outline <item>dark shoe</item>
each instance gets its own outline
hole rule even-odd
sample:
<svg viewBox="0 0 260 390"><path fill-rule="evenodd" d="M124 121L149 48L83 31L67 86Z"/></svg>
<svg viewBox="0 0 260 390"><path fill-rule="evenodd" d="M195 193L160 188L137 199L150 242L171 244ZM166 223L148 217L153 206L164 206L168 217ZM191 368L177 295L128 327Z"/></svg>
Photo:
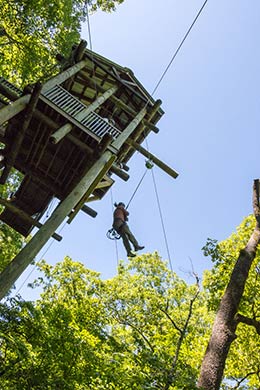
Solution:
<svg viewBox="0 0 260 390"><path fill-rule="evenodd" d="M145 248L145 246L139 246L135 247L135 249L136 251L141 250Z"/></svg>
<svg viewBox="0 0 260 390"><path fill-rule="evenodd" d="M130 251L130 252L127 253L127 256L130 257L135 257L135 254Z"/></svg>

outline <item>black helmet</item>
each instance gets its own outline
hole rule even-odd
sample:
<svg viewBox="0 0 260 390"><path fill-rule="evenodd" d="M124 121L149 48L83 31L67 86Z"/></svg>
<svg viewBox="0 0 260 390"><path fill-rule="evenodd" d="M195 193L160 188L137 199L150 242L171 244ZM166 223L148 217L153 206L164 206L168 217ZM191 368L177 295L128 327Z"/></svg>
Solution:
<svg viewBox="0 0 260 390"><path fill-rule="evenodd" d="M117 206L121 206L125 208L125 204L123 202L119 202L117 205Z"/></svg>

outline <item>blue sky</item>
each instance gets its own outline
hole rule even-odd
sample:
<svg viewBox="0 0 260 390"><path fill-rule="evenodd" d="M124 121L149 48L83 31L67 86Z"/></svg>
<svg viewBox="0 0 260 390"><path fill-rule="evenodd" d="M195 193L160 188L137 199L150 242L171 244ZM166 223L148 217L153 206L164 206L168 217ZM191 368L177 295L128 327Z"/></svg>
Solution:
<svg viewBox="0 0 260 390"><path fill-rule="evenodd" d="M179 177L175 180L156 167L154 169L170 252L173 270L189 281L187 273L191 270L191 261L196 272L201 276L204 270L211 267L209 259L204 258L201 249L208 237L222 240L228 237L246 216L252 212L252 179L260 177L259 158L259 130L260 126L259 97L260 4L258 0L209 0L204 10L156 92L153 98L162 100L165 114L158 124L161 132L149 136L149 147L152 152L179 172ZM115 13L109 14L98 12L90 16L92 47L94 51L123 66L131 68L135 75L148 91L152 92L175 51L204 1L192 0L125 0ZM63 239L61 243L53 242L48 250L50 243L41 251L37 259L43 257L52 264L62 260L66 255L84 263L86 267L101 272L103 278L112 277L117 271L117 257L114 242L107 239L105 234L112 224L112 213L111 198L109 193L103 200L89 205L99 212L95 220L81 212L71 225L66 225L62 231ZM129 225L141 244L145 245L144 253L158 251L164 260L168 258L151 176L149 171L131 204ZM126 183L117 178L113 190L113 200L127 203L145 169L145 159L136 153L130 163L130 179ZM30 267L17 282L17 288L24 297L31 294L26 287L38 274ZM122 243L118 242L119 259L127 259ZM89 40L87 24L82 26L82 38Z"/></svg>

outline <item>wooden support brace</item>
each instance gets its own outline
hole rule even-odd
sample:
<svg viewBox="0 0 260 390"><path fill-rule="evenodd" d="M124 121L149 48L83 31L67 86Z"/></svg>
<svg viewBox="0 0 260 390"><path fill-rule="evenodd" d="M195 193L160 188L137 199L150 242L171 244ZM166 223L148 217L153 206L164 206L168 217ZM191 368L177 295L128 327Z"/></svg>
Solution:
<svg viewBox="0 0 260 390"><path fill-rule="evenodd" d="M116 165L114 164L113 164L110 169L111 172L115 174L123 180L126 181L128 180L130 176Z"/></svg>
<svg viewBox="0 0 260 390"><path fill-rule="evenodd" d="M88 206L84 204L81 209L83 212L87 214L93 218L95 218L97 216L97 212Z"/></svg>
<svg viewBox="0 0 260 390"><path fill-rule="evenodd" d="M156 165L172 177L175 178L179 177L178 176L178 173L151 153L134 141L129 139L126 142L135 149L139 151L139 152L150 160Z"/></svg>
<svg viewBox="0 0 260 390"><path fill-rule="evenodd" d="M34 226L40 228L42 227L42 224L38 221L33 218L22 210L12 204L12 202L2 198L0 198L0 204L4 206L14 213L15 214L16 214L24 220ZM60 241L62 240L62 238L59 234L55 233L53 233L52 236L55 240Z"/></svg>
<svg viewBox="0 0 260 390"><path fill-rule="evenodd" d="M73 127L71 123L68 123L62 126L50 136L50 142L54 144L57 144L62 139L71 131Z"/></svg>

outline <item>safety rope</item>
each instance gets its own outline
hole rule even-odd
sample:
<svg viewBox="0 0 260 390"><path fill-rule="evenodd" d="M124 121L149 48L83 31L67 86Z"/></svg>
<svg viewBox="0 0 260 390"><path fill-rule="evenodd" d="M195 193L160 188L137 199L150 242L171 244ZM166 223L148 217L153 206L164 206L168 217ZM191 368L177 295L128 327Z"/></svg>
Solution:
<svg viewBox="0 0 260 390"><path fill-rule="evenodd" d="M134 191L126 207L127 210L129 206L133 199L141 184L144 178L145 177L148 170L149 169L146 169L143 174Z"/></svg>
<svg viewBox="0 0 260 390"><path fill-rule="evenodd" d="M153 169L152 170L152 176L155 193L157 201L158 208L161 222L161 224L163 232L165 244L168 256L169 263L171 271L173 272L173 270L171 258L168 242L166 231L165 227L164 220L160 203L160 201L157 186Z"/></svg>

